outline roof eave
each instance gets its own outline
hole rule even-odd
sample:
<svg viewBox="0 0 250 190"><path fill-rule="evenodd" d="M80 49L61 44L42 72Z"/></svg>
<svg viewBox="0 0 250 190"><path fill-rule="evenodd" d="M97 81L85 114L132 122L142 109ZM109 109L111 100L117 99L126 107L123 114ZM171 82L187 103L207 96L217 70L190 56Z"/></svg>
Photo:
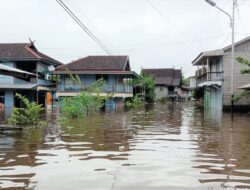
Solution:
<svg viewBox="0 0 250 190"><path fill-rule="evenodd" d="M192 61L192 65L195 66L199 65L203 65L204 64L200 61L204 58L213 57L219 57L224 55L224 50L222 49L217 49L219 50L215 50L202 52Z"/></svg>
<svg viewBox="0 0 250 190"><path fill-rule="evenodd" d="M57 66L62 65L63 65L62 63L58 62L53 62L45 59L37 58L13 58L15 59L11 58L0 58L0 61L7 61L11 62L20 61L40 61L48 63L54 65L59 65Z"/></svg>
<svg viewBox="0 0 250 190"><path fill-rule="evenodd" d="M71 71L63 70L56 70L51 73L53 74L59 74L57 75L65 74L69 74L69 72L72 74L80 75L81 74L89 75L92 74L106 74L123 75L130 75L134 77L134 78L138 78L141 76L136 73L137 72L131 71L107 71L109 70L104 71L100 71L94 70L86 71L72 70L74 71L70 70Z"/></svg>

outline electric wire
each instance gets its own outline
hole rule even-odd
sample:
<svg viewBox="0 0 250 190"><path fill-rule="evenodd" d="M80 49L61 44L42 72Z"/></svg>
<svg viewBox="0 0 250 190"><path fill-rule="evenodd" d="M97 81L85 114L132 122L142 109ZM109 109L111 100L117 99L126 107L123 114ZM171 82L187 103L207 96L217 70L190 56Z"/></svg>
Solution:
<svg viewBox="0 0 250 190"><path fill-rule="evenodd" d="M78 4L73 0L66 0L69 7L70 5L71 9L72 10L73 10L77 11L78 15L78 18L80 15L83 19L84 17L85 24L87 27L88 25L91 32L92 30L92 33L99 37L100 41L112 48L112 52L116 52L116 48L111 43L106 40L104 40L106 37L102 35L100 31L99 32L97 28L96 28L94 24L88 16L84 13L82 11L80 8L79 4Z"/></svg>
<svg viewBox="0 0 250 190"><path fill-rule="evenodd" d="M108 55L111 55L111 53L107 47L105 47L105 45L90 31L87 26L82 23L82 22L70 9L62 0L56 0L57 2L66 12L82 29L99 45Z"/></svg>
<svg viewBox="0 0 250 190"><path fill-rule="evenodd" d="M165 21L178 31L182 34L190 39L191 39L191 37L177 26L167 17L166 18L165 14L163 14L161 10L149 0L147 0L149 6L159 14Z"/></svg>

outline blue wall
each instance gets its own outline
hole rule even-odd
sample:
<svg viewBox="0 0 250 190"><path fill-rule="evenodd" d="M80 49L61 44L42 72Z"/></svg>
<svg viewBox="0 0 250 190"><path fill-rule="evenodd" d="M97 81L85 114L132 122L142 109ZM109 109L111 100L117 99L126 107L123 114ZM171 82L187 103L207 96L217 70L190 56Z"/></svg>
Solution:
<svg viewBox="0 0 250 190"><path fill-rule="evenodd" d="M14 107L14 91L12 90L5 90L5 107L8 108Z"/></svg>
<svg viewBox="0 0 250 190"><path fill-rule="evenodd" d="M113 75L108 75L107 85L105 86L103 91L106 92L115 92L120 92L122 93L127 92L132 93L133 91L132 85L128 85L126 86L123 82L123 76ZM78 91L80 88L80 86L77 84L73 84L73 80L72 82L69 77L66 81L65 76L67 75L61 75L60 82L57 86L57 89L60 91ZM91 74L87 75L79 75L81 81L81 88L84 88L88 87L89 86L96 81L96 75L92 75Z"/></svg>
<svg viewBox="0 0 250 190"><path fill-rule="evenodd" d="M14 82L14 78L12 76L0 75L0 83L9 84L13 84ZM15 63L13 62L7 62L3 63L0 64L2 64L10 67L14 67L15 65Z"/></svg>

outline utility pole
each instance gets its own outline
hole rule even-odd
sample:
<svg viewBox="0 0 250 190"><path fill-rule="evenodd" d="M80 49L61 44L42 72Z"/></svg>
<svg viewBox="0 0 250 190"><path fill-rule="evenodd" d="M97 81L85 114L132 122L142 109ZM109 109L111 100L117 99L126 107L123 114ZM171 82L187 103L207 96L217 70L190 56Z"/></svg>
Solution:
<svg viewBox="0 0 250 190"><path fill-rule="evenodd" d="M215 2L212 0L205 0L207 3L221 11L227 15L230 19L230 26L232 30L232 36L231 53L231 85L230 89L231 87L230 93L231 91L231 113L233 113L234 109L234 63L235 57L234 40L234 29L235 21L234 23L235 17L235 9L237 5L237 0L233 0L233 8L232 15L227 12L221 8L217 6Z"/></svg>
<svg viewBox="0 0 250 190"><path fill-rule="evenodd" d="M233 9L231 21L232 35L232 41L231 56L232 56L231 61L231 113L233 113L234 109L234 66L235 56L234 41L234 37L235 21L234 23L235 17L235 9L237 5L237 0L233 0Z"/></svg>

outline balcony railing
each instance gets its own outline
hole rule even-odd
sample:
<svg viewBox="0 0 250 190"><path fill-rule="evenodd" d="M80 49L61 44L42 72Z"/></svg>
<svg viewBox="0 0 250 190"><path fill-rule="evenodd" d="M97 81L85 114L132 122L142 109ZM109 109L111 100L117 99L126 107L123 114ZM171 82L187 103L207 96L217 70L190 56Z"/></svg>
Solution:
<svg viewBox="0 0 250 190"><path fill-rule="evenodd" d="M209 81L222 81L223 79L223 72L206 72L206 73L196 76L197 78L197 82L198 84Z"/></svg>
<svg viewBox="0 0 250 190"><path fill-rule="evenodd" d="M53 84L52 81L43 79L38 79L38 80L35 78L31 78L30 81L26 81L18 78L14 78L14 84L23 84L21 85L26 84L37 84L41 85L48 86Z"/></svg>
<svg viewBox="0 0 250 190"><path fill-rule="evenodd" d="M122 85L115 85L117 86L109 85L105 85L101 90L102 93L131 93L133 92L133 88L132 86ZM74 84L75 85L69 84L65 84L67 85L58 85L57 87L58 91L63 92L76 92L85 91L89 88L87 87L82 85L78 85Z"/></svg>
<svg viewBox="0 0 250 190"><path fill-rule="evenodd" d="M14 84L36 84L36 80L37 79L33 78L29 81L26 81L18 78L14 78Z"/></svg>
<svg viewBox="0 0 250 190"><path fill-rule="evenodd" d="M178 96L178 92L176 91L168 91L168 95L169 97L173 97Z"/></svg>

